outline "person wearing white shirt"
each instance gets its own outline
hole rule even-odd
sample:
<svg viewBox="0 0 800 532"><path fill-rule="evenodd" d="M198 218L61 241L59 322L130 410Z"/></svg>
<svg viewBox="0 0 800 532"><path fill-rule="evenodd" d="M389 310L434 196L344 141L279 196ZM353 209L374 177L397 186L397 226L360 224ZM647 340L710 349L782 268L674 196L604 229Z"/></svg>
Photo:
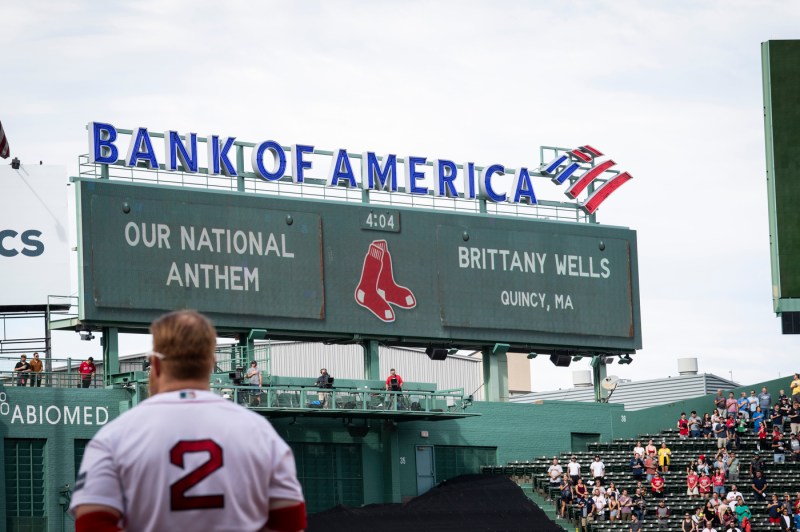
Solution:
<svg viewBox="0 0 800 532"><path fill-rule="evenodd" d="M550 479L550 485L556 486L560 484L560 479L563 473L563 468L559 463L557 458L553 458L553 464L549 467L547 472Z"/></svg>
<svg viewBox="0 0 800 532"><path fill-rule="evenodd" d="M645 456L645 448L643 447L641 442L639 441L635 447L634 446L633 452L638 455L642 458Z"/></svg>
<svg viewBox="0 0 800 532"><path fill-rule="evenodd" d="M604 481L605 471L605 466L600 457L601 456L595 456L594 461L590 465L590 469L592 473L594 480L600 480L601 485Z"/></svg>
<svg viewBox="0 0 800 532"><path fill-rule="evenodd" d="M572 456L569 463L567 465L568 472L574 485L580 477L580 473L581 467L579 462L577 462L577 456Z"/></svg>
<svg viewBox="0 0 800 532"><path fill-rule="evenodd" d="M736 501L738 497L743 497L743 495L738 490L736 485L732 485L731 490L727 495L726 498L729 502L734 501Z"/></svg>

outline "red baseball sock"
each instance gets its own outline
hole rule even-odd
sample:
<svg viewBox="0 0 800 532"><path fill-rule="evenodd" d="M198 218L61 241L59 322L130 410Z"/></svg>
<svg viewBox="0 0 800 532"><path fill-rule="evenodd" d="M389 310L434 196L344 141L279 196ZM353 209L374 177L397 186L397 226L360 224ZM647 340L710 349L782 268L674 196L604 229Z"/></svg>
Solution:
<svg viewBox="0 0 800 532"><path fill-rule="evenodd" d="M405 309L415 308L416 302L414 295L408 288L398 285L393 278L393 269L391 256L388 250L388 246L385 240L374 241L372 245L376 245L383 250L382 263L382 268L378 277L377 284L377 291L387 302L398 306Z"/></svg>
<svg viewBox="0 0 800 532"><path fill-rule="evenodd" d="M355 298L358 304L368 309L379 319L385 322L392 322L395 318L394 312L388 303L379 294L377 290L378 279L381 272L384 250L373 242L370 246L363 265L361 278L355 292Z"/></svg>

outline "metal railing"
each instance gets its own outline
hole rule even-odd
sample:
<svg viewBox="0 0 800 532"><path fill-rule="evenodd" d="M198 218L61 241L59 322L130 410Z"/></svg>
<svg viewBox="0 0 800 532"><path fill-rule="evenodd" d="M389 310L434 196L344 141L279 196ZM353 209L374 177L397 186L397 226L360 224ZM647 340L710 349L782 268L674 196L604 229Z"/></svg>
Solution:
<svg viewBox="0 0 800 532"><path fill-rule="evenodd" d="M58 388L103 388L104 386L102 375L96 374L85 379L77 370L79 366L75 365L70 371L43 372L15 372L11 370L0 371L0 384L9 387L35 387Z"/></svg>

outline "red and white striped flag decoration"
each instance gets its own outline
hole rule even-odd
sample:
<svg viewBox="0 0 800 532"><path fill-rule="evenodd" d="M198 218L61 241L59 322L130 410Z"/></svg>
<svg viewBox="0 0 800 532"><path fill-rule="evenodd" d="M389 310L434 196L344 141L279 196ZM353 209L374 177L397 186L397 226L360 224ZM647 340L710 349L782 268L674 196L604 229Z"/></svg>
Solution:
<svg viewBox="0 0 800 532"><path fill-rule="evenodd" d="M0 158L8 158L10 155L10 150L8 142L4 130L0 121Z"/></svg>

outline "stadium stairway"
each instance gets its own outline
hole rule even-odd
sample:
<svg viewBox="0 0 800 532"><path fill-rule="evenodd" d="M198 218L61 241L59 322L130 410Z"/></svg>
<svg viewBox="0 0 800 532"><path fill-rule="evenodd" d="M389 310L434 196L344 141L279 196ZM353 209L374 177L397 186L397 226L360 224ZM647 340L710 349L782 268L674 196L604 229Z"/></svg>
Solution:
<svg viewBox="0 0 800 532"><path fill-rule="evenodd" d="M656 434L642 434L636 438L617 439L611 442L589 443L585 452L563 453L557 457L566 471L566 464L571 456L576 456L581 464L584 478L589 478L589 465L596 455L600 456L606 467L606 487L612 481L620 492L626 488L630 494L635 492L636 484L631 475L629 464L635 445L640 441L645 447L651 438L657 447L665 440L672 453L670 471L664 474L665 482L665 501L671 515L666 530L679 532L681 518L687 512L692 514L705 502L699 498L690 499L686 493L686 469L691 461L704 454L711 467L717 451L715 439L679 439L677 430L672 429ZM552 456L542 456L533 460L508 462L505 466L489 465L481 467L482 473L507 476L519 484L524 490L531 489L539 496L531 497L560 527L575 531L579 522L576 508L570 508L568 519L556 518L555 512L560 504L559 490L550 488L546 471L552 462ZM753 531L775 529L768 523L766 502L756 503L750 486L749 464L757 448L757 438L749 432L741 441L737 454L741 462L739 482L725 481L726 493L734 483L743 495L753 515L752 524ZM772 450L760 452L765 464L765 473L768 483L767 495L777 494L781 500L788 492L793 502L800 487L800 463L789 460L784 464L774 464ZM655 514L658 499L652 498L648 485L647 512L642 530L651 531L658 530ZM589 532L627 531L629 525L621 522L602 521L589 523ZM788 430L783 433L788 437Z"/></svg>

